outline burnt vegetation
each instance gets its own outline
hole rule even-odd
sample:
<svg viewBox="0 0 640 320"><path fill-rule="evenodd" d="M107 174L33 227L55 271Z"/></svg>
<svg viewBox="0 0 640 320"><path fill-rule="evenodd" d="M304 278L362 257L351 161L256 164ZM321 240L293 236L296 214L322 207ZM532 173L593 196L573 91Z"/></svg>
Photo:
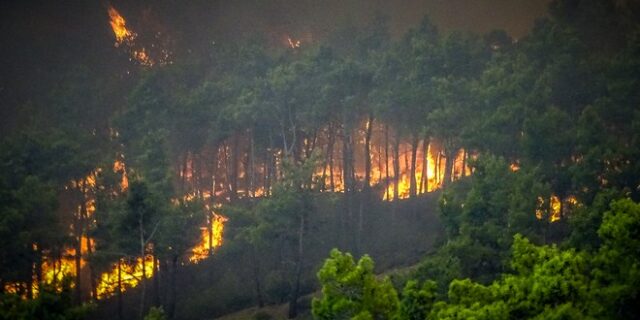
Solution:
<svg viewBox="0 0 640 320"><path fill-rule="evenodd" d="M381 14L335 20L331 28L286 30L257 19L255 29L234 30L222 12L222 2L186 4L178 9L169 0L150 5L100 4L73 19L96 28L80 31L55 23L72 14L43 3L0 5L0 9L30 11L51 18L42 20L3 19L2 30L27 27L2 39L0 173L0 319L281 319L637 319L640 315L640 63L640 5L634 1L554 0L526 34L515 38L502 29L479 34L439 27L429 16L405 32L398 32L391 18ZM211 17L220 31L198 30ZM68 47L79 38L86 48Z"/></svg>

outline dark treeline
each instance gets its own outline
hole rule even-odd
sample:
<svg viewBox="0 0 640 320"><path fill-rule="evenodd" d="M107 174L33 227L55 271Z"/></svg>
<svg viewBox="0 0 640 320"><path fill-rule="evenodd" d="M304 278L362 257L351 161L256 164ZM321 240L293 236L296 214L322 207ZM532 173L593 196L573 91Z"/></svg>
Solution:
<svg viewBox="0 0 640 320"><path fill-rule="evenodd" d="M621 261L633 271L621 271L596 261L619 258L638 249L634 242L621 250L615 222L602 217L616 199L610 214L637 220L637 209L623 197L640 202L640 112L640 8L635 1L588 1L558 0L550 3L548 17L538 21L528 35L517 40L500 30L483 35L440 31L428 18L398 39L391 38L387 18L376 15L367 25L344 24L322 40L291 39L276 44L259 34L231 42L214 43L184 56L159 37L113 48L120 61L112 72L80 62L63 69L48 91L22 104L17 128L3 138L0 147L0 281L2 318L83 317L94 305L115 311L119 317L141 317L153 306L152 314L180 319L179 292L185 287L180 275L204 233L214 234L215 213L227 216L229 251L220 255L250 266L249 301L259 304L289 301L289 317L296 317L299 296L318 288L311 278L322 250L335 246L358 254L378 251L387 267L395 264L387 257L394 249L375 247L370 232L380 232L385 222L398 236L411 218L424 219L419 195L443 187L439 210L444 232L440 246L411 274L392 283L364 281L381 295L333 314L332 306L345 296L328 294L313 304L315 317L387 318L461 317L479 311L487 317L521 318L563 315L634 319L638 280L634 259ZM611 277L585 276L615 297L596 305L577 306L576 298L597 301L587 288L579 295L560 295L555 305L546 293L528 307L500 305L503 294L483 298L483 292L507 285L558 256L574 267L573 253L590 265L579 271L609 272ZM323 287L352 268L368 276L373 265L365 258L357 268L347 257L334 252L319 275ZM271 294L263 292L266 280L283 285ZM142 60L140 50L162 56L162 60ZM209 272L207 283L224 285L224 279ZM49 300L66 307L47 311ZM535 251L539 257L530 261L521 256ZM328 272L331 263L341 264L345 268ZM427 281L421 290L409 279ZM381 207L390 211L383 217L374 217ZM412 198L408 206L397 205L401 198ZM208 255L214 254L213 241L209 235ZM321 211L332 212L331 218L321 219ZM123 311L123 300L136 307ZM532 246L557 243L561 248ZM407 237L420 232L407 227ZM321 233L329 222L332 232ZM208 258L203 266L218 262ZM267 266L279 272L263 272Z"/></svg>

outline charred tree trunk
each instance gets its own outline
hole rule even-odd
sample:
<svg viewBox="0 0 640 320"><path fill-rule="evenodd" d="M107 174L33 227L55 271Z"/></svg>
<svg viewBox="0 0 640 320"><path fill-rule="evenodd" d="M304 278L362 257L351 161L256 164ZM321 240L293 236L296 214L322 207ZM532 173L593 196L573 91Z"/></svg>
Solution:
<svg viewBox="0 0 640 320"><path fill-rule="evenodd" d="M215 151L213 152L211 164L211 173L210 171L211 179L211 188L210 205L214 205L216 198L216 190L217 178L218 164L218 160L219 146L215 146Z"/></svg>
<svg viewBox="0 0 640 320"><path fill-rule="evenodd" d="M354 222L353 210L354 202L353 200L355 188L355 181L353 163L353 148L352 133L348 123L344 123L343 155L343 174L345 198L346 202L347 219L345 225L345 234L351 248L353 248L357 242L356 238L357 236L355 232L348 232L353 228Z"/></svg>
<svg viewBox="0 0 640 320"><path fill-rule="evenodd" d="M154 255L153 260L153 302L154 306L160 306L161 302L160 301L160 292L159 294L160 288L159 277L157 273L158 273L159 268L158 267L158 261Z"/></svg>
<svg viewBox="0 0 640 320"><path fill-rule="evenodd" d="M327 152L328 154L328 162L329 170L330 184L330 188L331 192L335 192L334 170L333 155L335 140L335 134L330 125L329 136L329 140Z"/></svg>
<svg viewBox="0 0 640 320"><path fill-rule="evenodd" d="M88 261L88 265L90 280L92 296L92 300L97 303L98 295L97 290L97 286L95 274L93 266L90 261ZM87 237L87 252L90 257L92 255L92 251L91 244L90 240Z"/></svg>
<svg viewBox="0 0 640 320"><path fill-rule="evenodd" d="M444 174L443 187L445 187L449 185L452 181L453 174L453 164L455 160L455 148L445 148L445 170Z"/></svg>
<svg viewBox="0 0 640 320"><path fill-rule="evenodd" d="M186 187L187 167L188 159L189 155L187 151L184 156L184 159L182 163L181 174L181 193L183 193L183 195L186 191Z"/></svg>
<svg viewBox="0 0 640 320"><path fill-rule="evenodd" d="M146 279L146 275L145 271L146 267L145 262L146 262L145 255L145 250L144 227L144 218L143 214L139 214L139 236L140 244L141 266L141 270L142 272L140 282L141 286L140 303L140 319L144 319L145 309Z"/></svg>
<svg viewBox="0 0 640 320"><path fill-rule="evenodd" d="M247 192L250 197L255 197L255 192L254 194L255 186L254 176L255 174L255 147L253 134L250 130L249 135L250 142L249 153L249 157L248 170L246 170L249 179L248 183Z"/></svg>
<svg viewBox="0 0 640 320"><path fill-rule="evenodd" d="M400 142L400 138L397 132L396 135L393 147L393 155L394 177L393 176L394 183L394 191L393 198L396 202L399 198L399 188L400 174L401 176L400 169L400 154L399 150Z"/></svg>
<svg viewBox="0 0 640 320"><path fill-rule="evenodd" d="M264 165L264 195L268 197L271 186L272 163L272 155L269 148L265 148Z"/></svg>
<svg viewBox="0 0 640 320"><path fill-rule="evenodd" d="M435 166L436 172L436 183L439 187L440 185L442 180L441 177L441 161L442 153L440 152L439 151L435 160L436 162Z"/></svg>
<svg viewBox="0 0 640 320"><path fill-rule="evenodd" d="M74 254L76 272L75 283L75 299L77 304L80 305L82 302L82 292L81 269L82 264L81 258L82 260L81 244L82 238L80 217L77 217L76 218L74 228L77 232L75 242L75 256ZM81 214L78 212L78 216Z"/></svg>
<svg viewBox="0 0 640 320"><path fill-rule="evenodd" d="M412 140L412 144L410 170L410 197L414 199L417 194L417 183L415 175L416 171L417 152L418 148L419 140L417 135L414 135Z"/></svg>
<svg viewBox="0 0 640 320"><path fill-rule="evenodd" d="M385 124L385 177L385 186L387 186L388 186L389 182L390 175L389 166L389 126ZM386 199L390 199L389 188L387 187L385 189L385 197Z"/></svg>
<svg viewBox="0 0 640 320"><path fill-rule="evenodd" d="M178 255L173 255L171 263L171 267L170 286L169 301L167 313L169 318L172 319L175 317L176 294L176 279L178 263Z"/></svg>
<svg viewBox="0 0 640 320"><path fill-rule="evenodd" d="M208 244L209 246L208 255L211 256L213 255L213 229L215 216L214 216L213 212L209 212L208 217L209 226L208 235Z"/></svg>
<svg viewBox="0 0 640 320"><path fill-rule="evenodd" d="M118 319L124 319L123 314L123 303L122 276L122 258L120 258L119 257L117 266L118 270L117 281L117 307Z"/></svg>
<svg viewBox="0 0 640 320"><path fill-rule="evenodd" d="M345 127L344 133L343 148L343 180L345 191L345 193L349 193L354 190L353 186L354 182L352 178L353 177L352 148L352 143L350 129Z"/></svg>
<svg viewBox="0 0 640 320"><path fill-rule="evenodd" d="M86 204L87 200L87 188L86 183L83 179L82 186L82 197L83 201L81 203L81 217L80 221L82 229L80 239L80 248L82 248L82 244L81 244L83 237L86 233L87 226L87 222L89 219L89 215ZM89 275L91 290L91 296L92 300L97 301L97 285L93 265L88 260L87 262L89 271ZM92 254L92 250L91 243L90 239L87 237L85 238L86 242L87 253L90 257Z"/></svg>
<svg viewBox="0 0 640 320"><path fill-rule="evenodd" d="M428 190L428 178L429 154L428 156L429 150L429 141L428 137L425 137L423 141L423 161L421 178L420 185L419 189L421 193L426 193Z"/></svg>
<svg viewBox="0 0 640 320"><path fill-rule="evenodd" d="M373 116L369 116L366 129L365 140L364 155L365 153L365 173L363 189L368 192L370 188L371 172L371 140L373 124L374 119Z"/></svg>
<svg viewBox="0 0 640 320"><path fill-rule="evenodd" d="M233 135L232 142L232 150L230 180L230 200L234 203L236 199L237 201L238 181L238 173L239 151L239 138L237 133Z"/></svg>
<svg viewBox="0 0 640 320"><path fill-rule="evenodd" d="M461 175L462 177L466 177L467 173L466 174L467 168L467 159L468 155L467 151L463 149L462 166L462 171Z"/></svg>

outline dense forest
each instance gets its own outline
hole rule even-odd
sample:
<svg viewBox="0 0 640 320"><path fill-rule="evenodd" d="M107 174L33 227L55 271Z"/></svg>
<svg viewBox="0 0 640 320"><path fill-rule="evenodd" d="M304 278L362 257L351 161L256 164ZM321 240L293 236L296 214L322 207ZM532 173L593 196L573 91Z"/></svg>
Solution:
<svg viewBox="0 0 640 320"><path fill-rule="evenodd" d="M205 2L185 4L173 29L157 21L173 9L171 1L158 1L157 11L145 9L141 19L130 18L116 4L102 3L81 19L102 24L93 37L64 29L66 39L80 39L92 45L83 48L42 35L28 41L10 29L34 23L39 34L47 23L2 21L2 32L16 48L0 50L2 59L0 165L0 319L478 319L637 319L640 312L640 3L632 0L553 0L527 33L516 37L503 29L482 33L440 28L426 11L421 22L400 34L384 12L367 15L366 19L343 18L321 33L261 30L216 37L198 29L205 18ZM122 6L133 13L144 6Z"/></svg>

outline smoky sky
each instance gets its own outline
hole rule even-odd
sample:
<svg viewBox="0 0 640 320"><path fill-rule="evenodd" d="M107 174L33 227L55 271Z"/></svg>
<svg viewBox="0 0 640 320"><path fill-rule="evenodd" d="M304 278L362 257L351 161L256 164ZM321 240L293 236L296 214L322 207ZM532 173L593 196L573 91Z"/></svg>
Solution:
<svg viewBox="0 0 640 320"><path fill-rule="evenodd" d="M0 1L0 116L5 120L13 114L12 110L48 93L52 84L59 81L58 76L72 65L81 64L102 72L110 71L115 55L113 34L110 28L107 7L112 4L124 17L128 26L143 36L154 35L160 32L174 39L177 46L206 48L208 43L230 41L249 34L262 34L274 39L290 36L305 41L320 41L338 27L350 24L358 26L369 22L373 16L381 14L388 17L391 34L397 38L413 27L417 27L425 14L443 31L459 30L482 33L501 28L518 39L529 31L536 19L545 15L550 0L297 0L158 0L151 1L97 0L29 0L19 1Z"/></svg>
<svg viewBox="0 0 640 320"><path fill-rule="evenodd" d="M424 16L428 15L437 26L444 30L461 30L482 33L501 28L516 37L521 37L529 30L536 18L544 16L549 1L545 0L397 0L393 1L375 0L256 0L252 1L222 1L217 8L218 12L216 16L221 26L229 28L234 32L252 29L262 29L268 32L274 29L289 29L291 33L302 32L323 34L348 21L365 22L377 13L389 16L392 34L396 36L400 35L410 28L417 26Z"/></svg>

